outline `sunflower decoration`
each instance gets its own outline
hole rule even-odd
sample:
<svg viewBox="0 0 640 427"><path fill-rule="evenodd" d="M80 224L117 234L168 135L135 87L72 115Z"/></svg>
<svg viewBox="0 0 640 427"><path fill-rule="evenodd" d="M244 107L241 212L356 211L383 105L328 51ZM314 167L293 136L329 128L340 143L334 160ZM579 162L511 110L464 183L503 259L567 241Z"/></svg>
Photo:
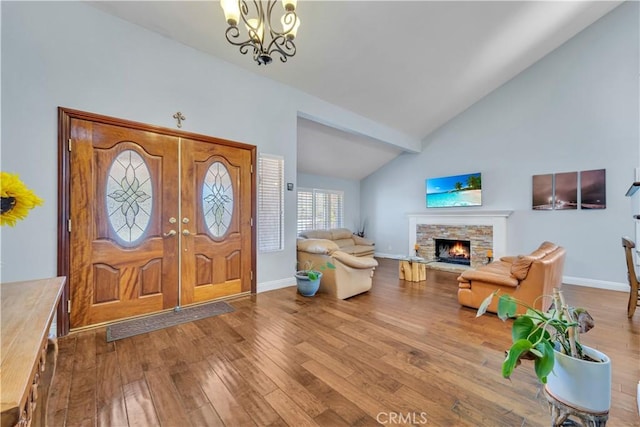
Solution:
<svg viewBox="0 0 640 427"><path fill-rule="evenodd" d="M30 209L42 205L44 201L40 198L22 182L17 174L12 174L4 172L0 172L0 226L8 225L12 227L15 226L16 222L23 219L27 216Z"/></svg>

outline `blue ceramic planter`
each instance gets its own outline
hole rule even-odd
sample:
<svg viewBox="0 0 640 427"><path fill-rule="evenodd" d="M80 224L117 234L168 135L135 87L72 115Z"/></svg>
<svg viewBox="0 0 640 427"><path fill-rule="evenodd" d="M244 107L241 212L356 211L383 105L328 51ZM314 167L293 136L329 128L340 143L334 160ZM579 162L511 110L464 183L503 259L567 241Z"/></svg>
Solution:
<svg viewBox="0 0 640 427"><path fill-rule="evenodd" d="M297 286L298 292L303 296L307 297L314 296L319 289L320 281L322 277L322 273L318 273L318 278L315 280L311 280L305 275L296 272Z"/></svg>

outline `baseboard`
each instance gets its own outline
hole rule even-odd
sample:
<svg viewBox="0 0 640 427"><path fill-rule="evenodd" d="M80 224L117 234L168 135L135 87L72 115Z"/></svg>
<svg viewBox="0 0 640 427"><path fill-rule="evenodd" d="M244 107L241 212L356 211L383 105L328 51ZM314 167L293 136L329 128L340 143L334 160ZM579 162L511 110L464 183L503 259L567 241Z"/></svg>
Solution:
<svg viewBox="0 0 640 427"><path fill-rule="evenodd" d="M293 277L288 278L271 281L260 283L257 284L257 293L269 291L297 285L296 284L295 277L291 276Z"/></svg>
<svg viewBox="0 0 640 427"><path fill-rule="evenodd" d="M563 276L563 283L574 285L581 286L604 289L625 292L629 292L629 285L625 283L621 283L583 278L567 276Z"/></svg>
<svg viewBox="0 0 640 427"><path fill-rule="evenodd" d="M381 258L398 259L402 259L407 257L406 255L396 254L391 254L375 252L374 257Z"/></svg>

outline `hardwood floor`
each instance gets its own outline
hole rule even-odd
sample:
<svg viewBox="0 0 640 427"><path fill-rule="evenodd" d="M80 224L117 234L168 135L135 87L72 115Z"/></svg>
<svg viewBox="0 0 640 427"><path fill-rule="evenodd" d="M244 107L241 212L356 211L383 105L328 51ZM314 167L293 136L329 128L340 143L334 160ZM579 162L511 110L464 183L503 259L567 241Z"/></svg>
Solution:
<svg viewBox="0 0 640 427"><path fill-rule="evenodd" d="M372 291L341 302L319 294L309 299L296 294L295 286L230 301L237 311L106 344L104 328L77 333L61 339L58 366L52 388L47 419L52 426L263 426L358 426L381 425L477 426L550 426L547 405L530 366L519 366L510 381L502 378L500 372L504 349L510 345L510 325L489 314L475 319L475 310L460 307L456 301L457 274L428 270L426 282L411 283L398 280L397 261L381 259ZM597 325L581 341L607 353L613 361L612 404L608 426L640 426L636 401L636 387L640 378L640 316L626 319L626 293L565 285L565 297L574 305L587 306Z"/></svg>

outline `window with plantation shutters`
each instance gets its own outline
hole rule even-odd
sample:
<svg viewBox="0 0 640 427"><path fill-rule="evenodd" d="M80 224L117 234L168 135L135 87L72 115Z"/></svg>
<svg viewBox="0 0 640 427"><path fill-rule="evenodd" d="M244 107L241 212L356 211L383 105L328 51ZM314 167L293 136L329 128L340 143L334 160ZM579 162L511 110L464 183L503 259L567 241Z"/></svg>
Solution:
<svg viewBox="0 0 640 427"><path fill-rule="evenodd" d="M283 250L284 206L284 157L265 154L260 154L258 161L258 243L259 251L264 252Z"/></svg>
<svg viewBox="0 0 640 427"><path fill-rule="evenodd" d="M297 194L297 233L307 230L316 229L324 229L339 228L343 227L343 205L344 193L340 191L320 189L299 188Z"/></svg>

